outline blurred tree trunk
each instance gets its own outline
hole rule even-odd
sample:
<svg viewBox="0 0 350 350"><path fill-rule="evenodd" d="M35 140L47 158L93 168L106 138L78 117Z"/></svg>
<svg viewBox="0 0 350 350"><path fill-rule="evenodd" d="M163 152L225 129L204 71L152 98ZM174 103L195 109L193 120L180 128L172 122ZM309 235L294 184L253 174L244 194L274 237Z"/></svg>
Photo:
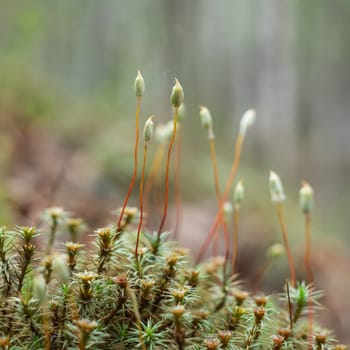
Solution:
<svg viewBox="0 0 350 350"><path fill-rule="evenodd" d="M260 154L259 159L265 164L266 154L270 160L271 167L284 169L289 175L295 169L296 157L296 137L295 124L297 93L296 84L294 34L295 30L294 11L292 2L276 0L267 0L263 2L255 2L255 19L256 51L256 106L259 117L259 133L258 137ZM279 144L283 146L276 147Z"/></svg>

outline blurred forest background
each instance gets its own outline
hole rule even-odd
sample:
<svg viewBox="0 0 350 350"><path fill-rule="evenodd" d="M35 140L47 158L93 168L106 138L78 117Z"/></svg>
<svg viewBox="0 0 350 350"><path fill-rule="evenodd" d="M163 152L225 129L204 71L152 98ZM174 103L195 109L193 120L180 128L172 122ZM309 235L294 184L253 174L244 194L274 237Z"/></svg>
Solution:
<svg viewBox="0 0 350 350"><path fill-rule="evenodd" d="M346 0L179 0L175 1L157 0L55 0L1 0L0 5L0 219L2 224L33 224L38 213L48 205L60 205L86 219L90 227L105 224L111 218L110 211L120 205L132 173L135 99L132 86L139 67L146 82L141 121L154 112L158 124L171 118L169 96L174 77L178 78L184 87L187 113L183 128L182 186L184 201L184 218L181 235L188 245L202 240L215 216L215 196L206 132L201 128L198 115L198 104L206 105L213 114L221 180L225 181L233 154L234 141L242 113L248 108L255 107L258 114L257 123L248 135L239 177L244 177L247 195L242 214L242 249L248 253L240 255L240 270L249 270L246 260L258 267L265 252L250 251L249 247L266 247L280 238L275 212L269 198L267 180L270 168L282 176L288 199L285 206L288 225L295 254L299 257L301 272L303 249L303 219L297 204L300 180L305 179L313 185L317 195L313 231L316 284L327 291L330 323L344 333L350 317L343 312L350 284L348 274L350 240L347 223L350 204L350 97L350 2ZM266 284L278 288L281 282L268 275ZM130 202L137 205L136 196Z"/></svg>

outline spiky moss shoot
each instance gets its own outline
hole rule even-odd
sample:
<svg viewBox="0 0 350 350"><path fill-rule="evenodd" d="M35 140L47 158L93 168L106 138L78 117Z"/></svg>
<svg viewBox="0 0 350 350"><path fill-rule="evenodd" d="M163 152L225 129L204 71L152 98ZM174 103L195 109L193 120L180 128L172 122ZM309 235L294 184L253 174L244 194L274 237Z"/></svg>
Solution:
<svg viewBox="0 0 350 350"><path fill-rule="evenodd" d="M185 307L181 305L178 305L176 306L170 310L170 311L173 316L175 323L180 321L182 317L186 311Z"/></svg>
<svg viewBox="0 0 350 350"><path fill-rule="evenodd" d="M95 273L90 271L85 271L81 273L77 273L76 276L83 284L88 284L92 282L92 281L98 277L99 276Z"/></svg>
<svg viewBox="0 0 350 350"><path fill-rule="evenodd" d="M66 242L65 246L66 248L67 255L69 255L69 257L75 258L79 252L79 250L85 245L78 243L70 242Z"/></svg>
<svg viewBox="0 0 350 350"><path fill-rule="evenodd" d="M172 291L172 295L176 304L182 304L184 302L186 294L188 293L188 288L184 288L180 289L177 289Z"/></svg>
<svg viewBox="0 0 350 350"><path fill-rule="evenodd" d="M169 333L165 330L163 325L161 321L154 323L150 318L146 321L141 323L141 338L147 350L164 349L168 349L170 344L167 338ZM140 347L140 343L137 339L139 335L139 331L134 330L133 333L133 338L128 341L130 345L138 348Z"/></svg>
<svg viewBox="0 0 350 350"><path fill-rule="evenodd" d="M75 321L75 324L79 330L79 341L78 346L79 350L85 350L87 346L90 335L97 327L98 326L97 322L84 319L79 320Z"/></svg>
<svg viewBox="0 0 350 350"><path fill-rule="evenodd" d="M89 334L97 327L97 323L96 322L83 319L81 320L79 320L75 321L75 324L83 333L88 335Z"/></svg>
<svg viewBox="0 0 350 350"><path fill-rule="evenodd" d="M234 290L233 295L238 306L241 306L245 300L249 297L249 293L244 291L235 291Z"/></svg>
<svg viewBox="0 0 350 350"><path fill-rule="evenodd" d="M280 350L284 343L285 339L283 336L279 335L274 335L272 336L273 346L273 350Z"/></svg>
<svg viewBox="0 0 350 350"><path fill-rule="evenodd" d="M233 310L230 316L228 327L229 329L233 331L237 329L237 328L240 324L242 320L242 318L247 312L248 311L244 308L237 305L236 305Z"/></svg>
<svg viewBox="0 0 350 350"><path fill-rule="evenodd" d="M186 272L185 276L186 278L186 282L192 287L196 287L198 285L199 281L199 277L200 271L196 270L191 270L187 272Z"/></svg>
<svg viewBox="0 0 350 350"><path fill-rule="evenodd" d="M110 225L106 227L97 229L96 231L98 252L97 255L97 273L104 273L106 270L106 265L110 262L111 256L113 252L115 241L116 232Z"/></svg>
<svg viewBox="0 0 350 350"><path fill-rule="evenodd" d="M278 334L281 336L286 340L288 340L288 339L292 334L292 329L288 328L282 328L278 329Z"/></svg>
<svg viewBox="0 0 350 350"><path fill-rule="evenodd" d="M224 330L226 331L219 331L218 334L218 338L219 338L221 343L221 347L224 349L227 349L229 345L230 341L232 337L232 332L230 331Z"/></svg>
<svg viewBox="0 0 350 350"><path fill-rule="evenodd" d="M315 342L317 347L320 348L322 348L325 344L326 346L328 336L327 332L323 333L320 333L315 335Z"/></svg>
<svg viewBox="0 0 350 350"><path fill-rule="evenodd" d="M93 290L92 285L93 281L99 276L95 273L90 271L84 271L86 272L77 273L76 276L78 280L79 280L81 285L79 289L79 298L81 302L82 305L84 305L93 298Z"/></svg>
<svg viewBox="0 0 350 350"><path fill-rule="evenodd" d="M204 345L205 345L207 350L215 350L219 348L220 344L220 340L218 338L214 337L210 338L209 338L204 341Z"/></svg>
<svg viewBox="0 0 350 350"><path fill-rule="evenodd" d="M17 227L16 232L20 240L20 241L17 247L17 251L19 258L19 264L20 272L18 276L17 291L19 293L21 293L25 277L28 272L29 267L32 261L33 255L34 255L35 247L32 242L33 238L38 235L36 228L32 227Z"/></svg>
<svg viewBox="0 0 350 350"><path fill-rule="evenodd" d="M78 263L77 258L78 255L80 250L84 245L82 244L70 242L66 242L65 246L67 255L68 257L68 266L70 271L71 277L77 264Z"/></svg>
<svg viewBox="0 0 350 350"><path fill-rule="evenodd" d="M173 318L174 326L174 338L177 344L179 349L184 349L185 345L186 336L185 323L184 316L185 318L186 308L182 305L177 305L170 310L170 312Z"/></svg>
<svg viewBox="0 0 350 350"><path fill-rule="evenodd" d="M50 283L53 270L53 256L51 255L44 257L41 263L42 267L42 272L46 282L46 284L48 284Z"/></svg>
<svg viewBox="0 0 350 350"><path fill-rule="evenodd" d="M1 292L7 297L11 289L12 284L11 277L9 274L10 270L9 260L9 256L8 255L11 249L12 243L11 235L10 234L6 229L5 227L0 227L0 259L2 266L1 273L3 281L3 284L0 285L1 289Z"/></svg>
<svg viewBox="0 0 350 350"><path fill-rule="evenodd" d="M255 296L254 299L255 304L259 307L263 307L267 305L266 304L268 300L269 299L265 296L263 295L261 296Z"/></svg>
<svg viewBox="0 0 350 350"><path fill-rule="evenodd" d="M146 306L151 304L155 296L155 282L154 280L146 279L141 279L141 289L140 308L141 312Z"/></svg>
<svg viewBox="0 0 350 350"><path fill-rule="evenodd" d="M266 314L266 309L262 306L260 306L253 309L254 318L254 322L250 330L246 339L246 349L250 349L260 336L262 329L262 322Z"/></svg>

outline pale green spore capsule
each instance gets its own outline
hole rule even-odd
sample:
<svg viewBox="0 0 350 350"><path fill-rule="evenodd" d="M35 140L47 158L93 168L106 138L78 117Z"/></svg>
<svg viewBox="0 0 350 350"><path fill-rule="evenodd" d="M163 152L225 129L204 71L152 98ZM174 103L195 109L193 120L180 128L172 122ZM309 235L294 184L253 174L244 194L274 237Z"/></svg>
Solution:
<svg viewBox="0 0 350 350"><path fill-rule="evenodd" d="M158 124L157 128L156 126L155 135L156 141L161 144L163 144L167 142L171 139L173 132L173 121L169 121L168 123L164 124Z"/></svg>
<svg viewBox="0 0 350 350"><path fill-rule="evenodd" d="M183 89L181 85L177 79L175 77L175 85L173 86L171 95L170 100L171 103L174 108L179 108L183 102L184 100L184 94Z"/></svg>
<svg viewBox="0 0 350 350"><path fill-rule="evenodd" d="M200 112L199 112L201 120L202 127L208 130L212 128L212 117L210 112L209 109L203 106L200 106Z"/></svg>
<svg viewBox="0 0 350 350"><path fill-rule="evenodd" d="M158 143L162 144L166 142L167 141L166 130L166 125L164 124L158 124L155 130L155 138Z"/></svg>
<svg viewBox="0 0 350 350"><path fill-rule="evenodd" d="M283 255L284 255L285 251L284 247L283 245L279 243L275 243L270 246L267 251L267 257L274 259L274 258L278 258Z"/></svg>
<svg viewBox="0 0 350 350"><path fill-rule="evenodd" d="M47 291L46 283L44 277L40 274L36 276L35 276L33 280L33 292L35 297L39 300L40 304L42 304L46 301Z"/></svg>
<svg viewBox="0 0 350 350"><path fill-rule="evenodd" d="M314 192L312 188L308 183L304 182L303 181L299 194L299 204L301 209L305 214L310 213L314 206Z"/></svg>
<svg viewBox="0 0 350 350"><path fill-rule="evenodd" d="M286 198L283 187L282 183L279 176L273 171L270 171L269 182L270 191L271 197L272 202L283 202Z"/></svg>
<svg viewBox="0 0 350 350"><path fill-rule="evenodd" d="M237 184L234 191L234 197L233 195L234 202L236 206L239 206L243 199L244 199L245 189L243 185L243 183L241 179Z"/></svg>
<svg viewBox="0 0 350 350"><path fill-rule="evenodd" d="M167 141L170 141L173 135L174 131L174 122L171 120L167 122L165 126L165 136Z"/></svg>
<svg viewBox="0 0 350 350"><path fill-rule="evenodd" d="M140 72L139 70L134 84L134 91L136 96L139 97L143 96L145 88L145 83L143 77Z"/></svg>
<svg viewBox="0 0 350 350"><path fill-rule="evenodd" d="M184 103L182 103L179 108L178 111L177 119L178 123L182 123L184 121L186 114L186 109Z"/></svg>
<svg viewBox="0 0 350 350"><path fill-rule="evenodd" d="M152 139L154 131L154 123L153 121L154 115L152 115L146 120L143 131L143 136L144 142L148 142Z"/></svg>
<svg viewBox="0 0 350 350"><path fill-rule="evenodd" d="M224 203L223 210L225 222L229 222L231 218L233 210L233 207L231 202L228 201Z"/></svg>
<svg viewBox="0 0 350 350"><path fill-rule="evenodd" d="M246 133L248 129L249 128L254 124L256 117L256 112L254 109L250 109L246 111L242 117L240 123L240 134L244 136L245 136Z"/></svg>

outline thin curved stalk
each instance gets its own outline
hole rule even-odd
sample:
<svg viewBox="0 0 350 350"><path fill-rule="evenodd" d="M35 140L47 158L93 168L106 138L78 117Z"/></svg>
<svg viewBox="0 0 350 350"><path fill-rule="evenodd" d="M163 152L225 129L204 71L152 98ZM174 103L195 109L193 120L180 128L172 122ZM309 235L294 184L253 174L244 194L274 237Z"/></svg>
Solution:
<svg viewBox="0 0 350 350"><path fill-rule="evenodd" d="M120 229L121 223L124 215L125 209L127 205L136 180L138 163L138 154L139 132L139 117L141 101L141 96L137 96L137 104L135 116L135 131L136 135L135 136L134 157L134 169L132 178L129 185L128 191L124 200L121 210L120 216L118 222L118 230Z"/></svg>
<svg viewBox="0 0 350 350"><path fill-rule="evenodd" d="M277 209L278 217L282 233L282 235L287 255L290 272L291 283L292 287L295 287L296 283L296 279L294 263L293 257L291 253L291 250L289 244L288 238L287 231L283 214L282 202L277 202Z"/></svg>
<svg viewBox="0 0 350 350"><path fill-rule="evenodd" d="M183 214L182 202L181 185L181 150L182 136L181 127L178 132L178 136L176 140L175 167L175 192L176 214L176 218L174 232L174 239L176 240L178 237L179 232L181 225Z"/></svg>
<svg viewBox="0 0 350 350"><path fill-rule="evenodd" d="M215 140L212 136L209 140L210 150L213 168L214 181L216 197L219 205L220 201L220 195L221 197L220 190L219 181L218 170L216 153L215 144Z"/></svg>
<svg viewBox="0 0 350 350"><path fill-rule="evenodd" d="M233 244L232 263L232 274L234 274L236 270L236 265L238 253L238 234L239 214L239 210L236 206L233 211Z"/></svg>
<svg viewBox="0 0 350 350"><path fill-rule="evenodd" d="M305 213L305 238L306 246L305 251L304 262L307 274L307 281L309 286L308 307L308 349L311 350L313 349L313 341L312 337L313 329L313 322L312 301L313 273L311 265L311 217L310 213Z"/></svg>
<svg viewBox="0 0 350 350"><path fill-rule="evenodd" d="M209 137L210 152L211 156L213 169L214 183L216 196L218 204L219 207L220 205L220 199L221 195L220 190L218 173L217 164L217 160L215 146L215 141L214 137ZM219 242L219 236L216 232L214 239L213 250L213 256L217 255L218 248Z"/></svg>
<svg viewBox="0 0 350 350"><path fill-rule="evenodd" d="M161 222L158 231L158 241L160 240L160 236L161 234L166 220L168 207L169 187L169 176L170 162L172 149L175 141L177 128L178 111L178 107L176 107L174 113L174 117L173 132L171 140L168 147L166 166L165 183L165 194L164 203L163 214Z"/></svg>
<svg viewBox="0 0 350 350"><path fill-rule="evenodd" d="M228 180L227 180L224 193L220 201L219 209L214 222L206 238L206 239L201 247L196 259L197 264L203 257L206 252L211 241L215 234L218 227L220 223L223 218L223 213L224 205L227 200L228 196L233 184L233 182L239 166L242 148L244 140L244 134L239 134L236 142L235 153L234 159L232 165Z"/></svg>
<svg viewBox="0 0 350 350"><path fill-rule="evenodd" d="M147 213L149 213L150 199L150 193L153 187L154 183L157 184L158 181L160 168L164 157L165 149L165 144L161 142L158 147L154 158L150 167L149 174L146 181L144 188L144 208ZM147 218L146 216L145 224L147 224Z"/></svg>
<svg viewBox="0 0 350 350"><path fill-rule="evenodd" d="M142 171L139 194L140 210L140 220L138 226L137 233L137 237L135 249L135 259L138 260L138 249L140 234L142 228L143 218L143 187L145 174L145 170L147 158L147 143L145 143L144 146L144 152L142 170Z"/></svg>

